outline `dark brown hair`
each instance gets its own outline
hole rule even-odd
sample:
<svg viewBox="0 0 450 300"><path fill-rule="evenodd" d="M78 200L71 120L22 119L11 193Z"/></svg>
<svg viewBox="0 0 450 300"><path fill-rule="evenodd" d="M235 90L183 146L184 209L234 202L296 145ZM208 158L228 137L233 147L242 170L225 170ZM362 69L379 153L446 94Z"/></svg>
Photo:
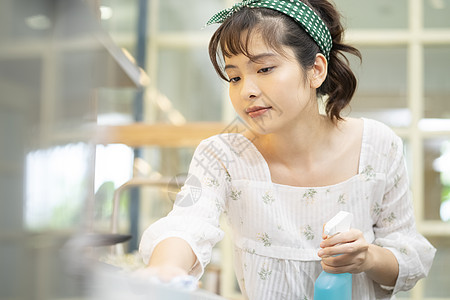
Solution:
<svg viewBox="0 0 450 300"><path fill-rule="evenodd" d="M318 46L305 30L289 16L274 10L265 8L249 8L245 7L236 12L219 27L211 38L209 45L209 55L215 70L222 79L229 81L223 69L223 58L243 54L252 59L252 55L248 50L249 39L255 31L261 34L267 45L283 55L282 46L290 47L294 51L296 58L304 72L313 67L317 53L322 53ZM357 86L357 79L350 68L348 60L344 53L352 54L361 59L361 54L356 48L342 43L344 29L340 20L340 15L333 4L325 0L307 0L303 2L312 8L322 19L331 33L333 44L328 62L328 74L324 82L316 91L319 96L327 95L326 112L331 121L341 120L340 112L349 104ZM243 36L244 31L247 35Z"/></svg>

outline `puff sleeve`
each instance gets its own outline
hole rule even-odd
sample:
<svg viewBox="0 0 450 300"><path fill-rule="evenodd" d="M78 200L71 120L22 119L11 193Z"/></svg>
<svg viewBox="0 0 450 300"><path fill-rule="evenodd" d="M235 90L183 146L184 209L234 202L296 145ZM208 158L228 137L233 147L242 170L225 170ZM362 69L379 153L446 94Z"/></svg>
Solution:
<svg viewBox="0 0 450 300"><path fill-rule="evenodd" d="M212 249L223 237L224 233L219 226L219 218L224 209L229 180L227 165L229 161L229 152L219 138L210 138L201 142L194 154L189 168L189 172L185 184L177 195L172 211L165 217L155 222L145 230L141 239L139 250L146 264L149 260L152 252L156 245L163 240L170 237L178 237L184 239L191 247L197 258L197 261L189 273L199 278L203 275L205 266L210 262Z"/></svg>
<svg viewBox="0 0 450 300"><path fill-rule="evenodd" d="M420 279L427 276L433 261L436 249L420 234L416 231L413 208L409 186L409 181L405 161L403 154L403 145L401 139L395 135L394 140L389 147L390 151L386 154L389 161L388 165L389 169L386 175L386 188L381 204L377 204L375 210L377 217L376 223L374 227L375 239L374 243L393 252L399 264L399 272L395 287L376 286L377 292L384 294L395 294L399 291L405 291L411 289L416 283Z"/></svg>

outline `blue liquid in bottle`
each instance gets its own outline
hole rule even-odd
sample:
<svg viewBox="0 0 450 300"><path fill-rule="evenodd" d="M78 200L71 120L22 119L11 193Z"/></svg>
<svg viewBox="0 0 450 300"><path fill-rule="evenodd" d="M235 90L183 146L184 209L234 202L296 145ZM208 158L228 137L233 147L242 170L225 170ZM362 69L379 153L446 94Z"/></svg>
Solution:
<svg viewBox="0 0 450 300"><path fill-rule="evenodd" d="M314 300L352 300L352 274L349 273L333 274L322 271L315 283L314 292Z"/></svg>
<svg viewBox="0 0 450 300"><path fill-rule="evenodd" d="M333 274L322 271L318 278L316 279L314 289L314 300L352 300L352 274L348 273ZM331 236L339 232L344 232L349 230L353 216L350 212L341 211L328 222L324 225L324 235Z"/></svg>

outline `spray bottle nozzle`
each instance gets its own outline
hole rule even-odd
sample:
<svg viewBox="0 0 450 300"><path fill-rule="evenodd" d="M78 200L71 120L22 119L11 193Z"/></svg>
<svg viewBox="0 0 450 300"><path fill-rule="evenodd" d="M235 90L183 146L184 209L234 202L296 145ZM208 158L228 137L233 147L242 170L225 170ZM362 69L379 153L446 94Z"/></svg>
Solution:
<svg viewBox="0 0 450 300"><path fill-rule="evenodd" d="M350 226L353 218L353 216L350 212L341 211L329 221L326 224L324 228L324 234L328 236L331 236L336 234L340 232L344 232L350 230Z"/></svg>

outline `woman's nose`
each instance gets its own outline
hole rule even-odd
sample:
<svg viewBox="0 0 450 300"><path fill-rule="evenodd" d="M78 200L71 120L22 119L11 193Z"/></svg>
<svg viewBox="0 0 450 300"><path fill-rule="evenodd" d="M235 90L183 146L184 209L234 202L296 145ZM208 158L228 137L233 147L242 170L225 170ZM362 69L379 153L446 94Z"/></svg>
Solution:
<svg viewBox="0 0 450 300"><path fill-rule="evenodd" d="M241 97L244 99L249 99L253 100L257 98L259 96L260 92L259 88L257 84L254 80L250 78L247 78L243 80L243 83L241 87Z"/></svg>

